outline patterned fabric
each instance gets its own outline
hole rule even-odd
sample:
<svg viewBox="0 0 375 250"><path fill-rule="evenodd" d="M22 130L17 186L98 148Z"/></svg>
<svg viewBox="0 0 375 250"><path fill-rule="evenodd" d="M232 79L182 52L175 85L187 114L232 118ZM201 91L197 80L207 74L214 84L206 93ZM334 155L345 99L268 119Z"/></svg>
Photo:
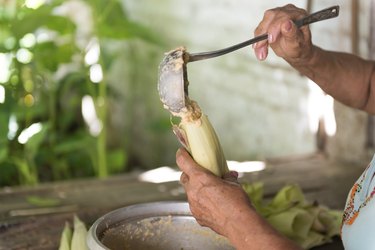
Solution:
<svg viewBox="0 0 375 250"><path fill-rule="evenodd" d="M374 158L354 185L350 191L347 200L344 212L341 233L343 242L346 250L364 250L368 249L375 250L375 237L372 235L375 229L375 197L374 199L375 191L375 154Z"/></svg>

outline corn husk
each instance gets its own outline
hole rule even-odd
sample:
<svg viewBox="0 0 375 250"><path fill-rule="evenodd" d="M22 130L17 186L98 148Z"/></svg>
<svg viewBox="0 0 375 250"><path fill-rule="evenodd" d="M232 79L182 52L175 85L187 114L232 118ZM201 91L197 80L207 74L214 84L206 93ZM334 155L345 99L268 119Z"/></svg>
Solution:
<svg viewBox="0 0 375 250"><path fill-rule="evenodd" d="M70 250L70 248L72 237L72 230L69 223L67 222L66 221L64 229L61 236L59 250Z"/></svg>
<svg viewBox="0 0 375 250"><path fill-rule="evenodd" d="M195 161L201 166L212 172L214 174L220 177L230 170L228 170L227 163L220 143L217 135L211 123L206 115L201 110L198 104L194 101L187 98L186 101L186 108L179 113L172 113L173 115L181 118L179 125L173 125L173 130L180 142L190 153Z"/></svg>
<svg viewBox="0 0 375 250"><path fill-rule="evenodd" d="M86 241L87 235L87 231L86 227L82 221L76 216L74 216L74 230L71 243L71 250L84 250L88 249Z"/></svg>
<svg viewBox="0 0 375 250"><path fill-rule="evenodd" d="M207 169L216 175L221 176L228 171L228 169L225 157L223 151L216 133L207 116L203 114L197 120L191 121L182 121L179 126L185 136L186 145L189 151L196 162L201 166Z"/></svg>
<svg viewBox="0 0 375 250"><path fill-rule="evenodd" d="M315 202L310 202L306 200L301 189L298 185L288 185L283 187L270 202L265 202L263 195L263 184L258 182L251 184L244 184L242 185L252 201L256 210L277 230L284 235L295 242L303 248L307 249L324 244L331 241L332 237L340 235L342 211L334 210L330 209Z"/></svg>

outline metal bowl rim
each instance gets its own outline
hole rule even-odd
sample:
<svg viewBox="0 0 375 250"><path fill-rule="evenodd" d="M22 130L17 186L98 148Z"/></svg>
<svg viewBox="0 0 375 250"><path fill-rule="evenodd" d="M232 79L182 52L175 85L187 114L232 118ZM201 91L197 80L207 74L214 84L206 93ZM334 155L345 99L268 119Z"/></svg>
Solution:
<svg viewBox="0 0 375 250"><path fill-rule="evenodd" d="M119 208L108 213L102 216L94 222L94 223L90 228L87 237L87 243L90 249L110 250L100 241L99 236L105 231L102 229L108 229L110 226L123 221L126 221L126 219L136 219L147 218L153 216L158 216L177 215L188 216L192 217L189 207L189 203L182 201L162 201L158 202L154 202L140 203ZM117 217L122 219L112 219Z"/></svg>

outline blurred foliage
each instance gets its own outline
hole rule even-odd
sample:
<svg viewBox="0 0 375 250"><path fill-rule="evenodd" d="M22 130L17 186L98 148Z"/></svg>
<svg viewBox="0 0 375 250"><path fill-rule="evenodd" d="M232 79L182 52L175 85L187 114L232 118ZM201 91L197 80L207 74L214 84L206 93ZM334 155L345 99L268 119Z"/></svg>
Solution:
<svg viewBox="0 0 375 250"><path fill-rule="evenodd" d="M127 156L122 148L108 148L107 142L108 100L111 91L106 81L106 75L116 54L106 53L106 41L121 41L137 38L155 44L159 43L155 35L142 25L130 20L120 1L116 0L98 0L74 1L92 15L86 24L79 24L72 16L80 15L80 11L67 7L72 1L54 0L50 1L44 0L0 0L0 61L1 65L0 78L0 185L36 184L42 181L50 181L87 176L105 177L107 175L124 171L126 167ZM101 130L96 134L90 133L89 127L82 114L82 99L85 95L92 98L97 116L101 125ZM85 56L93 42L99 45L100 53L95 63L103 71L99 83L93 83L90 77L90 70L93 65L85 63ZM83 35L78 29L81 25L91 25L91 30Z"/></svg>

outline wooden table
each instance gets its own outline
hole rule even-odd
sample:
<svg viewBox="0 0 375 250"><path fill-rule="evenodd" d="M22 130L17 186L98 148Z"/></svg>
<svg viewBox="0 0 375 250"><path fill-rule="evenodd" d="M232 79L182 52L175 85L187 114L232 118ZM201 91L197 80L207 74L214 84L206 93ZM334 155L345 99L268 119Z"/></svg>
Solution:
<svg viewBox="0 0 375 250"><path fill-rule="evenodd" d="M139 173L134 173L116 176L104 180L92 179L44 184L34 187L20 187L0 189L0 250L11 249L57 249L61 233L66 221L71 221L75 213L89 226L99 217L112 210L132 204L155 201L178 200L186 200L185 194L177 181L156 184L138 181ZM307 198L311 201L315 200L331 208L343 209L348 191L354 182L362 172L365 166L348 165L330 161L320 154L303 157L273 160L267 161L267 167L265 171L244 174L239 181L244 182L262 181L265 185L265 195L271 197L285 184L295 183L301 186ZM26 199L31 196L60 199L60 204L52 210L38 207L29 203ZM332 250L343 249L340 241L336 239L335 243L323 245L315 250Z"/></svg>

